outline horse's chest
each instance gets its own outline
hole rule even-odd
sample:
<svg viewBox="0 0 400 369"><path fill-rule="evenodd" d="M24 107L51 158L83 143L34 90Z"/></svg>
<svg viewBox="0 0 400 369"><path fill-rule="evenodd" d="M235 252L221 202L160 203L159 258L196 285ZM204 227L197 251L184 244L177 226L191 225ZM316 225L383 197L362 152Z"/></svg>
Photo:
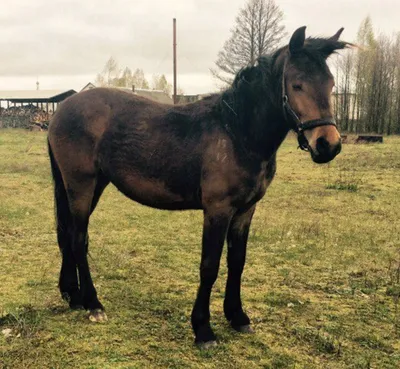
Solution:
<svg viewBox="0 0 400 369"><path fill-rule="evenodd" d="M266 162L261 164L261 170L254 176L254 180L249 182L249 186L244 190L247 190L247 194L246 199L249 202L255 202L261 199L265 194L267 189L272 181L275 174L276 168L275 160L271 160L270 162Z"/></svg>
<svg viewBox="0 0 400 369"><path fill-rule="evenodd" d="M238 208L244 208L260 200L263 196L272 180L275 173L275 156L268 161L261 162L254 159L240 157L235 152L231 142L227 139L220 139L215 141L203 155L204 160L202 168L201 179L201 194L203 207L212 206L212 204L221 204L217 206L232 206Z"/></svg>

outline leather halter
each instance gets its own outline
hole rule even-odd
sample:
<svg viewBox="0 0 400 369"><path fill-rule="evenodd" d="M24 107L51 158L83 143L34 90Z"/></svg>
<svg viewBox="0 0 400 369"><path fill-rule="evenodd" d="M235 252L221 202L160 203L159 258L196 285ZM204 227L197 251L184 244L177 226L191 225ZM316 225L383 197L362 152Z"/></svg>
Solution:
<svg viewBox="0 0 400 369"><path fill-rule="evenodd" d="M288 96L286 90L286 82L285 75L287 60L285 60L282 77L282 94L283 114L285 119L290 125L292 129L296 132L300 149L305 151L309 151L309 145L307 140L303 132L317 127L331 125L337 128L337 125L333 117L329 117L325 118L317 119L302 122L293 109L290 104Z"/></svg>

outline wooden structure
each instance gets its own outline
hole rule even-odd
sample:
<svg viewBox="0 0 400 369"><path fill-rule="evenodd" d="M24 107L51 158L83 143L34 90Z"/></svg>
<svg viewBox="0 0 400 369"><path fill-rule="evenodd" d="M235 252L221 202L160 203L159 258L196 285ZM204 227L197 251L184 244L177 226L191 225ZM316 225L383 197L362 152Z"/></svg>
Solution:
<svg viewBox="0 0 400 369"><path fill-rule="evenodd" d="M356 140L355 143L383 143L383 136L381 135L371 135L365 134L367 135L362 134L364 135L359 135Z"/></svg>
<svg viewBox="0 0 400 369"><path fill-rule="evenodd" d="M383 136L381 135L371 134L349 135L345 134L341 134L342 142L343 143L366 144L364 143L383 143Z"/></svg>

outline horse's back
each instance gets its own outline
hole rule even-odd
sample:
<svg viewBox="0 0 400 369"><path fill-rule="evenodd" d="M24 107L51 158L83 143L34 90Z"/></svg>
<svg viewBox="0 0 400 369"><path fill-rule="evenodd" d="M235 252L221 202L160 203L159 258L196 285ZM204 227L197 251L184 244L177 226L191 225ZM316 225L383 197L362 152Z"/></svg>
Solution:
<svg viewBox="0 0 400 369"><path fill-rule="evenodd" d="M116 89L110 88L95 88L95 89L84 91L74 95L67 99L62 103L51 121L49 128L49 136L51 140L54 137L62 137L65 139L69 137L76 139L77 137L88 136L99 139L115 120L123 117L127 120L134 120L136 115L148 112L163 111L167 109L167 106L153 102L130 93Z"/></svg>

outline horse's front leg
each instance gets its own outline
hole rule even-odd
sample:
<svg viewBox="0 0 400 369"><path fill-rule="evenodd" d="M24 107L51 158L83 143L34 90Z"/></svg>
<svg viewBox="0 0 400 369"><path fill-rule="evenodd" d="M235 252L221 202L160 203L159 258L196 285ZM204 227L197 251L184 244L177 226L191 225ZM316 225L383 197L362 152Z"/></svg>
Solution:
<svg viewBox="0 0 400 369"><path fill-rule="evenodd" d="M224 312L227 319L235 330L242 332L252 332L249 319L242 307L241 296L241 278L245 263L247 243L251 221L255 210L255 205L248 210L239 212L234 216L230 224L227 237L228 247L228 274L224 304Z"/></svg>
<svg viewBox="0 0 400 369"><path fill-rule="evenodd" d="M219 268L221 255L228 227L232 216L230 210L219 211L214 211L204 210L204 223L202 245L202 250L200 270L200 284L197 296L192 313L191 319L192 325L195 335L195 343L208 345L216 343L216 338L210 326L210 312L209 308L210 302L210 298L212 287L217 277Z"/></svg>

